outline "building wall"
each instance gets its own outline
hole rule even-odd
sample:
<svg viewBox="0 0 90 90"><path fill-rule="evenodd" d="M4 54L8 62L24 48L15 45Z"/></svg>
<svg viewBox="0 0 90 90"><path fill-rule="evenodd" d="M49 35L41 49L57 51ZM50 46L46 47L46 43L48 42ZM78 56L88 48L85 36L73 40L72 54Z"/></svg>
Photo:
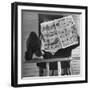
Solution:
<svg viewBox="0 0 90 90"><path fill-rule="evenodd" d="M22 11L22 76L32 76L36 75L37 77L38 73L38 68L37 68L35 63L25 63L25 57L24 59L26 48L26 41L31 31L32 33L32 31L36 32L37 36L38 34L38 20L39 22L38 18L38 14L37 14L34 12L26 11Z"/></svg>

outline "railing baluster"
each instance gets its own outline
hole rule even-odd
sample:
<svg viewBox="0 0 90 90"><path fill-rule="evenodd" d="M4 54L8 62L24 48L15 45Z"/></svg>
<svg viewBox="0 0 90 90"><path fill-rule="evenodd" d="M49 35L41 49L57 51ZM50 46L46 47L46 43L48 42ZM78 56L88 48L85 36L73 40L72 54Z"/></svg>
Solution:
<svg viewBox="0 0 90 90"><path fill-rule="evenodd" d="M47 62L46 65L46 75L49 76L49 62Z"/></svg>
<svg viewBox="0 0 90 90"><path fill-rule="evenodd" d="M60 61L57 62L58 66L58 76L61 76L61 65Z"/></svg>

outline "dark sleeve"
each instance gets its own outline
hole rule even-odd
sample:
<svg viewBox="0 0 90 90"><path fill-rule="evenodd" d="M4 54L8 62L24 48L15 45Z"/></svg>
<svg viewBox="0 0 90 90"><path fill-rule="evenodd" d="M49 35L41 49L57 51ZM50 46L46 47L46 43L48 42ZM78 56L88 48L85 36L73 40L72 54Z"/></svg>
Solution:
<svg viewBox="0 0 90 90"><path fill-rule="evenodd" d="M25 53L25 60L31 60L32 58L32 54L33 56L32 50L27 50Z"/></svg>
<svg viewBox="0 0 90 90"><path fill-rule="evenodd" d="M74 49L80 45L80 37L78 35L78 44L70 46L71 49Z"/></svg>
<svg viewBox="0 0 90 90"><path fill-rule="evenodd" d="M44 51L44 56L43 54L44 59L54 58L53 57L53 55L49 52Z"/></svg>
<svg viewBox="0 0 90 90"><path fill-rule="evenodd" d="M30 37L28 37L26 41L26 50L24 58L25 56L25 60L31 60L32 58L33 52L32 54L32 49L30 43Z"/></svg>
<svg viewBox="0 0 90 90"><path fill-rule="evenodd" d="M61 58L70 57L71 55L71 51L70 47L64 49L60 49L55 53L54 57L57 58Z"/></svg>

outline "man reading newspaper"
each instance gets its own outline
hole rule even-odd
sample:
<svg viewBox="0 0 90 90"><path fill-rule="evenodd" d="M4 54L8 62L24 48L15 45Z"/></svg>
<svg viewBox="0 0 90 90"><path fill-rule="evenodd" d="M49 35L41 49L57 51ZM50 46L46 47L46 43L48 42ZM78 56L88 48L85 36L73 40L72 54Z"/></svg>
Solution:
<svg viewBox="0 0 90 90"><path fill-rule="evenodd" d="M42 48L46 51L48 51L52 53L56 52L57 50L62 48L66 48L70 46L74 45L78 43L77 36L78 36L77 31L77 29L73 19L72 16L66 16L68 17L64 17L59 19L55 19L55 20L42 23L41 24L41 33L43 37L42 42L43 47Z"/></svg>
<svg viewBox="0 0 90 90"><path fill-rule="evenodd" d="M52 57L57 58L63 58L67 57L67 58L71 56L71 53L72 49L73 49L79 45L79 37L77 33L77 29L74 21L72 16L68 16L61 18L52 20L52 21L45 22L41 23L41 34L42 38L41 39L42 45L41 50L44 51L45 54L44 55L43 54L44 58L49 58L47 57L54 58ZM70 62L69 60L67 61L63 61L61 62L61 66L63 73L61 74L66 75L70 74ZM57 69L57 63L50 63L50 67L52 70Z"/></svg>

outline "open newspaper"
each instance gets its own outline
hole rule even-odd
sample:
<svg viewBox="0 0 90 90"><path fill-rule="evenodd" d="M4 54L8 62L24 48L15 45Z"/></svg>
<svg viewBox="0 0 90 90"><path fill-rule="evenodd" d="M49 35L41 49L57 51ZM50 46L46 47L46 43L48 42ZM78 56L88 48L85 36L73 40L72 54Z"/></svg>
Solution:
<svg viewBox="0 0 90 90"><path fill-rule="evenodd" d="M41 36L42 48L43 50L51 52L55 52L59 49L66 48L70 46L78 43L78 39L77 38L78 34L77 33L77 29L74 21L72 16L68 16L61 18L46 22L41 23L41 34L42 38Z"/></svg>

